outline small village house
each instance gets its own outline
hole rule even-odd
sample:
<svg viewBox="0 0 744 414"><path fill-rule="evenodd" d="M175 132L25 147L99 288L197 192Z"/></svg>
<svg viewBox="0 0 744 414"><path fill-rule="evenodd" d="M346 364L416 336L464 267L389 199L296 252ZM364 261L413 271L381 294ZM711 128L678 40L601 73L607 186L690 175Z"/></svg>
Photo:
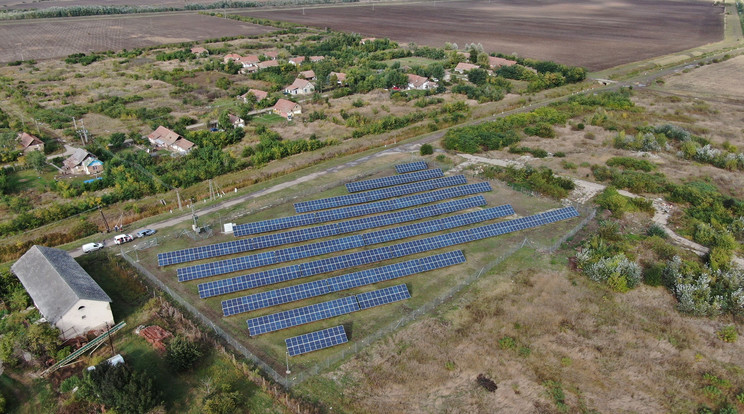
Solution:
<svg viewBox="0 0 744 414"><path fill-rule="evenodd" d="M295 114L301 114L302 110L300 105L294 102L284 99L279 99L272 109L275 114L279 115L288 120L292 119Z"/></svg>
<svg viewBox="0 0 744 414"><path fill-rule="evenodd" d="M245 126L245 121L241 118L237 116L232 114L228 114L229 121L232 125L233 127L238 128L244 128Z"/></svg>
<svg viewBox="0 0 744 414"><path fill-rule="evenodd" d="M329 77L331 78L335 76L338 85L344 85L346 82L346 73L336 72L330 72Z"/></svg>
<svg viewBox="0 0 744 414"><path fill-rule="evenodd" d="M36 136L24 132L19 133L17 138L24 154L26 154L31 151L44 151L44 142Z"/></svg>
<svg viewBox="0 0 744 414"><path fill-rule="evenodd" d="M408 74L408 85L407 89L412 90L424 90L433 89L439 86L434 82L430 81L428 78L413 74Z"/></svg>
<svg viewBox="0 0 744 414"><path fill-rule="evenodd" d="M242 102L248 102L248 96L251 95L255 96L256 103L257 102L259 102L268 97L268 92L256 89L249 89L249 91L239 97L244 101Z"/></svg>
<svg viewBox="0 0 744 414"><path fill-rule="evenodd" d="M502 58L498 57L489 56L488 58L489 66L494 69L503 66L511 66L517 64L517 62L512 60Z"/></svg>
<svg viewBox="0 0 744 414"><path fill-rule="evenodd" d="M95 156L84 149L78 148L77 147L70 157L63 161L64 171L70 174L82 174L91 175L103 172L103 163L95 157Z"/></svg>
<svg viewBox="0 0 744 414"><path fill-rule="evenodd" d="M314 85L308 81L304 79L296 78L292 85L288 86L284 89L284 93L290 95L305 95L313 93L315 89Z"/></svg>
<svg viewBox="0 0 744 414"><path fill-rule="evenodd" d="M111 299L81 266L66 252L60 249L34 245L11 267L11 271L16 275L32 299L34 304L46 321L59 329L63 339L70 339L92 331L114 326L114 320L110 305Z"/></svg>
<svg viewBox="0 0 744 414"><path fill-rule="evenodd" d="M288 60L289 63L297 66L301 65L305 60L305 58L304 56L301 56L297 57L293 57L289 59Z"/></svg>
<svg viewBox="0 0 744 414"><path fill-rule="evenodd" d="M474 64L463 62L459 62L461 63L458 63L454 70L456 72L460 74L463 74L471 70L479 68L479 66Z"/></svg>
<svg viewBox="0 0 744 414"><path fill-rule="evenodd" d="M152 146L178 152L178 153L185 154L189 152L194 146L192 142L184 138L175 132L163 126L159 126L156 130L151 133L147 137Z"/></svg>
<svg viewBox="0 0 744 414"><path fill-rule="evenodd" d="M316 76L314 71L312 70L306 70L308 71L303 71L299 72L299 76L302 76L304 79L309 80L316 80Z"/></svg>

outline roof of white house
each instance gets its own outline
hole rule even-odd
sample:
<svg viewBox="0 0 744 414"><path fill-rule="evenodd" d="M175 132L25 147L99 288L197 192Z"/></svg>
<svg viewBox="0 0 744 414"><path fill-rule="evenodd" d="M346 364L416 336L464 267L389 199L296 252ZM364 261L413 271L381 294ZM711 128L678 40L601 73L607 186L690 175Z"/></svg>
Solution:
<svg viewBox="0 0 744 414"><path fill-rule="evenodd" d="M489 56L488 58L489 64L491 67L500 66L511 66L517 63L516 61L511 60L498 57Z"/></svg>
<svg viewBox="0 0 744 414"><path fill-rule="evenodd" d="M459 62L461 63L458 63L454 70L457 71L464 71L462 72L468 71L479 68L479 66L474 64L463 62Z"/></svg>
<svg viewBox="0 0 744 414"><path fill-rule="evenodd" d="M179 138L183 138L179 134L161 125L148 136L151 141L160 140L165 145L171 145L175 143Z"/></svg>
<svg viewBox="0 0 744 414"><path fill-rule="evenodd" d="M306 70L308 71L303 71L299 72L299 75L301 75L306 79L316 78L315 72L312 70Z"/></svg>
<svg viewBox="0 0 744 414"><path fill-rule="evenodd" d="M101 288L67 252L59 249L34 245L11 267L11 271L17 276L41 313L51 323L55 323L61 318L81 299L87 300L111 302L110 298Z"/></svg>
<svg viewBox="0 0 744 414"><path fill-rule="evenodd" d="M274 106L273 109L277 111L286 116L287 114L292 113L295 107L300 105L296 103L285 99L279 99Z"/></svg>
<svg viewBox="0 0 744 414"><path fill-rule="evenodd" d="M25 132L21 132L18 136L19 137L21 146L25 149L32 145L38 145L43 144L43 140L42 142L38 137L32 135Z"/></svg>
<svg viewBox="0 0 744 414"><path fill-rule="evenodd" d="M292 85L291 85L284 89L303 89L309 85L313 86L310 82L304 79L296 78Z"/></svg>

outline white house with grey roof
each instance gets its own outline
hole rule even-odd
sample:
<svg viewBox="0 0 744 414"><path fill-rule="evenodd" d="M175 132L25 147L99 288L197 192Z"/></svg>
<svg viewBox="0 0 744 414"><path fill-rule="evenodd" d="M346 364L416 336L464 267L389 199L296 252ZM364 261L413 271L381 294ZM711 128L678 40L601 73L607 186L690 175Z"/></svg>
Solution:
<svg viewBox="0 0 744 414"><path fill-rule="evenodd" d="M68 339L99 329L115 325L110 305L111 299L81 266L64 250L34 245L11 267L11 271L16 275L45 319L60 330L64 339Z"/></svg>

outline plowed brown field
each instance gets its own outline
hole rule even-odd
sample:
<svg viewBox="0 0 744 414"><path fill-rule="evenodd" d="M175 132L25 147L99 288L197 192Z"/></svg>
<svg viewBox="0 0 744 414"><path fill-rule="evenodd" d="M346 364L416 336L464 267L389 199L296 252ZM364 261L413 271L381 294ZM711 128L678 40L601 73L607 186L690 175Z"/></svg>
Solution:
<svg viewBox="0 0 744 414"><path fill-rule="evenodd" d="M250 11L243 14L359 33L367 36L388 37L399 42L407 42L440 47L446 42L453 42L462 47L467 43L481 43L487 52L517 53L522 56L553 60L568 64L580 65L596 70L683 50L722 39L723 9L708 2L690 1L619 0L599 2L586 0L510 0L486 1L485 0L396 4L367 4L336 7L324 7L274 11Z"/></svg>

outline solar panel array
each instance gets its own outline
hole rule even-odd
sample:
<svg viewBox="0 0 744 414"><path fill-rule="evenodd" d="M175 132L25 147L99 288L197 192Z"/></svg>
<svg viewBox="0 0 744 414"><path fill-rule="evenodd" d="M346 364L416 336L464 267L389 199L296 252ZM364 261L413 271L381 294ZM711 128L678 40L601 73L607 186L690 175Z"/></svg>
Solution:
<svg viewBox="0 0 744 414"><path fill-rule="evenodd" d="M463 214L365 233L360 235L354 235L303 245L213 262L195 265L177 269L178 280L182 282L259 267L291 261L392 241L440 231L515 214L513 208L509 205L500 206Z"/></svg>
<svg viewBox="0 0 744 414"><path fill-rule="evenodd" d="M359 295L355 295L294 309L254 318L247 320L250 336L254 336L337 316L354 312L361 309L357 298L361 296L366 309L372 306L376 306L410 298L410 294L405 284L387 288Z"/></svg>
<svg viewBox="0 0 744 414"><path fill-rule="evenodd" d="M412 241L352 253L332 258L328 258L231 278L200 284L198 288L201 297L206 294L212 296L240 291L248 289L353 267L406 256L447 247L522 230L579 216L573 206L521 218L472 228Z"/></svg>
<svg viewBox="0 0 744 414"><path fill-rule="evenodd" d="M424 272L464 263L465 257L461 250L457 250L426 257L360 271L334 277L272 290L222 301L223 316L228 316L270 307L358 287L395 279Z"/></svg>
<svg viewBox="0 0 744 414"><path fill-rule="evenodd" d="M342 325L289 338L285 340L289 356L294 356L310 352L327 348L349 342L346 333Z"/></svg>
<svg viewBox="0 0 744 414"><path fill-rule="evenodd" d="M293 204L297 213L302 213L371 202L416 193L452 186L466 184L467 182L464 175L456 175L417 182L386 188L363 192L315 200L305 201Z"/></svg>
<svg viewBox="0 0 744 414"><path fill-rule="evenodd" d="M434 169L430 170L425 170L402 175L390 176L379 178L348 183L346 184L346 188L350 193L375 189L430 179L442 177L443 173L441 169Z"/></svg>
<svg viewBox="0 0 744 414"><path fill-rule="evenodd" d="M170 265L216 257L311 240L379 227L402 223L449 213L474 207L486 205L486 199L482 196L477 196L401 211L350 220L345 222L333 223L302 229L260 236L250 239L243 239L158 254L158 262L160 266Z"/></svg>
<svg viewBox="0 0 744 414"><path fill-rule="evenodd" d="M281 230L289 228L316 224L402 209L461 196L471 195L492 190L490 184L486 182L482 182L427 192L423 194L419 194L354 206L343 207L335 209L249 223L234 226L234 235L237 237Z"/></svg>
<svg viewBox="0 0 744 414"><path fill-rule="evenodd" d="M416 162L408 163L395 165L396 172L400 174L427 169L429 167L425 161L418 161Z"/></svg>

